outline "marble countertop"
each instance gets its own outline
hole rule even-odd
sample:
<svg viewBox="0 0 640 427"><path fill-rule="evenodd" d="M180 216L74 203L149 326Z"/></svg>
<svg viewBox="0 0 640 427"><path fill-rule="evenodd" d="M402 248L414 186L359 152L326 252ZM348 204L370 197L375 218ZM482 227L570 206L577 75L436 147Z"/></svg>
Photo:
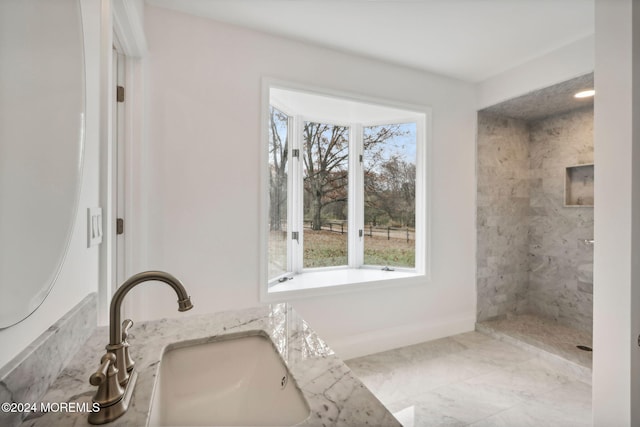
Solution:
<svg viewBox="0 0 640 427"><path fill-rule="evenodd" d="M310 416L299 426L401 426L395 418L336 355L306 322L287 304L276 304L249 309L204 315L188 316L134 324L130 331L129 340L138 375L138 379L129 409L124 415L105 426L147 426L154 385L164 350L168 345L188 340L214 341L223 335L254 331L262 331L270 337L310 407ZM100 358L108 341L108 329L103 327L97 329L71 361L49 389L42 401L54 403L66 402L89 403L97 388L89 384L88 378L98 367ZM88 426L87 413L75 412L30 413L22 425L27 426Z"/></svg>

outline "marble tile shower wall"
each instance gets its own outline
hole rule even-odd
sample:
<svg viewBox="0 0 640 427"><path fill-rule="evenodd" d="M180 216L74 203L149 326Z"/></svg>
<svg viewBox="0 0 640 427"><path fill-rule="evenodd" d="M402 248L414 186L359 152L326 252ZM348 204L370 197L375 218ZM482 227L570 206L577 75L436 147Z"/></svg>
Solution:
<svg viewBox="0 0 640 427"><path fill-rule="evenodd" d="M564 207L564 188L567 166L593 163L593 108L587 108L530 123L530 143L529 148L530 166L529 261L529 280L527 298L530 311L555 319L560 323L587 331L592 331L592 314L593 300L592 289L581 287L576 276L580 265L593 264L593 245L585 244L584 239L593 239L593 207Z"/></svg>
<svg viewBox="0 0 640 427"><path fill-rule="evenodd" d="M478 240L477 257L478 321L510 314L533 313L554 319L563 324L591 332L592 324L592 295L589 288L580 285L577 279L577 267L593 262L593 246L584 244L584 239L593 239L593 209L588 207L564 207L565 167L593 162L593 108L587 108L529 123L486 113L478 113L477 178L478 182L477 205L477 226Z"/></svg>
<svg viewBox="0 0 640 427"><path fill-rule="evenodd" d="M529 129L526 122L485 113L478 113L477 166L477 246L477 318L481 321L510 313L525 312L527 308L525 296L528 278L528 233L527 216L529 211L528 158Z"/></svg>

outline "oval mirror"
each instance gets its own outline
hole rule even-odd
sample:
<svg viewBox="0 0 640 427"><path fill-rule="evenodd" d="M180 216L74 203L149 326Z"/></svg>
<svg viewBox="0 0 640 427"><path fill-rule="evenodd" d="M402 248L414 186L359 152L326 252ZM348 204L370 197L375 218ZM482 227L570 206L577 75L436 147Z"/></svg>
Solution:
<svg viewBox="0 0 640 427"><path fill-rule="evenodd" d="M6 328L29 316L44 300L50 291L60 270L70 242L76 216L82 176L84 125L84 65L82 23L79 0L1 0L0 5L0 328Z"/></svg>

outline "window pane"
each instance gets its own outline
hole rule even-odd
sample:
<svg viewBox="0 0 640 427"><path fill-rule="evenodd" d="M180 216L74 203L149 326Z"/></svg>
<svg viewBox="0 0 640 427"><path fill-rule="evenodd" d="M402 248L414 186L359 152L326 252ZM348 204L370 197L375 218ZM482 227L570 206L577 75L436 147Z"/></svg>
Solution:
<svg viewBox="0 0 640 427"><path fill-rule="evenodd" d="M269 280L288 272L287 259L287 191L288 163L287 159L288 143L288 116L276 109L270 106L269 147L269 220L268 261L268 276Z"/></svg>
<svg viewBox="0 0 640 427"><path fill-rule="evenodd" d="M415 190L416 168L416 123L408 123L379 126L364 127L363 134L364 154L363 158L364 174L365 226L364 235L364 264L395 267L415 267Z"/></svg>
<svg viewBox="0 0 640 427"><path fill-rule="evenodd" d="M303 159L304 199L303 203L304 223L304 244L303 267L307 268L348 265L347 251L348 185L348 171L349 127L321 123L305 122L303 148L301 155Z"/></svg>

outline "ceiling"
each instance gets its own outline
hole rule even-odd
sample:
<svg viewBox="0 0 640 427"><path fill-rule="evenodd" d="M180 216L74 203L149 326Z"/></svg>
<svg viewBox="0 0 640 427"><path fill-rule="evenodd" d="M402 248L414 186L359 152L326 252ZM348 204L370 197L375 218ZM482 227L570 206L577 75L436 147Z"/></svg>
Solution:
<svg viewBox="0 0 640 427"><path fill-rule="evenodd" d="M270 87L270 104L290 115L299 114L310 120L334 123L345 123L358 122L367 124L376 123L385 123L402 122L412 120L419 120L424 118L424 112L411 111L373 103L332 96L321 95L315 93L285 88Z"/></svg>
<svg viewBox="0 0 640 427"><path fill-rule="evenodd" d="M545 118L553 115L560 114L577 109L590 107L593 108L595 98L591 97L578 99L574 97L575 93L585 90L594 88L594 73L585 75L514 98L481 110L480 111L527 121L533 121Z"/></svg>
<svg viewBox="0 0 640 427"><path fill-rule="evenodd" d="M164 7L339 50L448 76L470 82L478 82L594 33L594 0L146 0L149 4Z"/></svg>

